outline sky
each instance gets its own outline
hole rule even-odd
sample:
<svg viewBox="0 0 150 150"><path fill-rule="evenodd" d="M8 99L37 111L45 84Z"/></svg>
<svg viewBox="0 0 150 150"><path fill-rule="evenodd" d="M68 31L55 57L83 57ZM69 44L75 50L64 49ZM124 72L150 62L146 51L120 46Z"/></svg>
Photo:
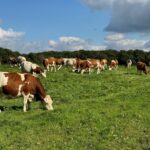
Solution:
<svg viewBox="0 0 150 150"><path fill-rule="evenodd" d="M114 49L118 50L141 49L148 51L150 50L150 0L0 0L0 47L8 48L14 51L19 51L20 53L39 52L52 50L59 51L71 51L83 49L88 50L97 50Z"/></svg>

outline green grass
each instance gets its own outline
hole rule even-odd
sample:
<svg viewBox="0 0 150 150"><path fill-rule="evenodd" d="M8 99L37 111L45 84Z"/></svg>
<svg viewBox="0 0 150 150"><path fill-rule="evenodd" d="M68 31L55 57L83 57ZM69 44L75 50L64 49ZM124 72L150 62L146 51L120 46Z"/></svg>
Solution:
<svg viewBox="0 0 150 150"><path fill-rule="evenodd" d="M86 74L81 75L71 72L71 70L64 68L55 73L49 72L46 79L41 77L40 78L46 89L48 94L50 94L53 100L54 111L49 112L41 108L39 102L32 102L31 106L31 110L26 113L22 113L22 98L9 98L1 94L0 102L0 106L5 106L5 111L0 114L0 150L7 150L59 150L127 150L150 150L150 75L137 75L135 67L128 70L121 66L118 71L105 71L98 75L95 72L90 75ZM19 71L19 69L6 66L0 66L0 71Z"/></svg>

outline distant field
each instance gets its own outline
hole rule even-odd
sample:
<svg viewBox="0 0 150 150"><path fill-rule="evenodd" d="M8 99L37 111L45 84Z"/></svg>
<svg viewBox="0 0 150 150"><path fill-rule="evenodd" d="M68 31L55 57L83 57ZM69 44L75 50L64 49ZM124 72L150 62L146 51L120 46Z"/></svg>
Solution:
<svg viewBox="0 0 150 150"><path fill-rule="evenodd" d="M0 102L0 106L5 106L5 111L0 114L0 150L69 150L142 150L150 150L150 75L137 75L135 67L129 70L124 67L119 67L118 71L109 71L107 70L98 75L94 71L91 75L83 74L83 75L71 72L71 70L64 68L55 73L49 72L46 79L40 77L40 78L48 94L50 94L53 100L54 111L49 112L40 108L40 102L32 102L30 111L26 113L22 113L22 106L23 98L12 98L1 95ZM12 68L8 66L0 66L0 71L19 71L18 67Z"/></svg>

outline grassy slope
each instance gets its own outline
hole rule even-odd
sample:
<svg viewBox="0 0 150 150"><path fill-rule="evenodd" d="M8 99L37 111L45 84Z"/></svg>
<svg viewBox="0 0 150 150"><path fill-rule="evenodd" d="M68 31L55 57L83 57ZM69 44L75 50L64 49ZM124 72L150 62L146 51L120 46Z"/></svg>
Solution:
<svg viewBox="0 0 150 150"><path fill-rule="evenodd" d="M22 98L15 98L11 99L1 95L0 106L6 106L5 112L0 113L0 149L14 149L25 150L29 149L34 150L60 149L64 150L71 149L93 150L97 149L108 150L119 149L117 150L130 149L139 149L150 150L150 75L147 76L143 75L137 75L134 66L130 71L122 67L117 71L105 71L98 75L95 72L90 75L86 74L82 75L70 72L70 70L64 69L56 73L49 72L46 79L41 78L42 81L48 93L52 96L54 103L54 112L49 112L40 108L40 102L32 102L30 111L26 113L22 113ZM9 70L19 70L16 68L11 68L7 66L0 66L0 71Z"/></svg>

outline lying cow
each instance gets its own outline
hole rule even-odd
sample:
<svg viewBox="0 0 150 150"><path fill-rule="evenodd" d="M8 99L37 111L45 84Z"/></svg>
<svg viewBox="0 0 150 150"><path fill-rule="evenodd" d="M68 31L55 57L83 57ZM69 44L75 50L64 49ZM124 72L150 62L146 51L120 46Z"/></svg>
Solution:
<svg viewBox="0 0 150 150"><path fill-rule="evenodd" d="M33 98L38 95L39 99L45 106L47 110L53 110L52 104L52 100L50 96L48 94L47 96L43 86L38 78L35 77L31 74L26 73L22 73L4 72L0 72L0 88L2 88L2 92L7 95L14 96L23 96L24 102L23 111L26 112L29 107L29 105Z"/></svg>
<svg viewBox="0 0 150 150"><path fill-rule="evenodd" d="M46 70L44 70L38 65L29 61L23 61L21 64L21 68L22 72L28 73L32 73L35 77L36 76L39 74L40 74L44 77L46 77Z"/></svg>
<svg viewBox="0 0 150 150"><path fill-rule="evenodd" d="M141 62L137 62L137 72L143 73L142 72L146 74L148 74L148 72L146 64L140 61Z"/></svg>

